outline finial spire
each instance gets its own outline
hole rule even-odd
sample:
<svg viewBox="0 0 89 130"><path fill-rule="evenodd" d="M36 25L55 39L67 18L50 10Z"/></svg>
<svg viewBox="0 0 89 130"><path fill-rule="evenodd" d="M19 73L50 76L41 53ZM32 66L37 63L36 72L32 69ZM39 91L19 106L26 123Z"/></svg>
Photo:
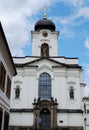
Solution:
<svg viewBox="0 0 89 130"><path fill-rule="evenodd" d="M47 8L45 7L44 6L43 11L44 11L43 18L47 18L47 13L46 15Z"/></svg>

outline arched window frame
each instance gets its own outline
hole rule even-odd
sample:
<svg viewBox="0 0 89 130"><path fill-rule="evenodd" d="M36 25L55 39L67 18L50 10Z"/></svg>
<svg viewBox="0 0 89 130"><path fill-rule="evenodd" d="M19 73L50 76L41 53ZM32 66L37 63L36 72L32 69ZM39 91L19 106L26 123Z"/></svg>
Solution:
<svg viewBox="0 0 89 130"><path fill-rule="evenodd" d="M48 73L45 72L41 73L39 77L39 79L38 83L39 81L38 86L38 97L42 99L50 99L52 96L51 97L52 93L52 81L51 77L49 73Z"/></svg>
<svg viewBox="0 0 89 130"><path fill-rule="evenodd" d="M70 99L74 100L74 87L72 86L70 86L69 91L69 95Z"/></svg>
<svg viewBox="0 0 89 130"><path fill-rule="evenodd" d="M19 99L20 97L20 86L16 86L15 91L15 99Z"/></svg>
<svg viewBox="0 0 89 130"><path fill-rule="evenodd" d="M43 43L41 46L41 56L44 57L49 57L49 45L47 43Z"/></svg>

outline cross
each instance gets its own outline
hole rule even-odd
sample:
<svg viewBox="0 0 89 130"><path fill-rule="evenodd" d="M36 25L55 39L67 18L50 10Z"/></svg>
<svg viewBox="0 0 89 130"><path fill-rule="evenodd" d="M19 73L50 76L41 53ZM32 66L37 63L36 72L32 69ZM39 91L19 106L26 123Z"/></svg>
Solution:
<svg viewBox="0 0 89 130"><path fill-rule="evenodd" d="M46 10L47 12L47 8L45 6L43 9L44 12L43 17L46 18L47 17Z"/></svg>

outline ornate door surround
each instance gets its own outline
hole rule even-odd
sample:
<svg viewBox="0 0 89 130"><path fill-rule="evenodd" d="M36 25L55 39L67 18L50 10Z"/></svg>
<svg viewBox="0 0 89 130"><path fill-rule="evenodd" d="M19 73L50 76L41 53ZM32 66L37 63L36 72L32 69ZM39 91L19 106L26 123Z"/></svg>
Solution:
<svg viewBox="0 0 89 130"><path fill-rule="evenodd" d="M57 126L57 108L58 102L57 104L57 99L54 100L52 97L50 100L41 100L40 98L36 100L35 98L33 105L34 109L35 110L39 111L36 113L36 111L34 111L34 125L36 120L35 119L36 117L38 121L37 122L37 127L39 127L39 129L43 127L43 129L54 128L58 127ZM46 125L45 127L43 126ZM46 120L47 118L47 122Z"/></svg>

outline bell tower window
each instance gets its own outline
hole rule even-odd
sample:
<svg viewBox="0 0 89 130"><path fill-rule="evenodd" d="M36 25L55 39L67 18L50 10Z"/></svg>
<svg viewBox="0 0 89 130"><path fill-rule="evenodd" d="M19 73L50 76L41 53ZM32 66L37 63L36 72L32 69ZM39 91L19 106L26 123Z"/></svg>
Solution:
<svg viewBox="0 0 89 130"><path fill-rule="evenodd" d="M49 55L49 48L48 44L44 43L43 45L42 43L41 50L41 56L44 57L48 57Z"/></svg>

